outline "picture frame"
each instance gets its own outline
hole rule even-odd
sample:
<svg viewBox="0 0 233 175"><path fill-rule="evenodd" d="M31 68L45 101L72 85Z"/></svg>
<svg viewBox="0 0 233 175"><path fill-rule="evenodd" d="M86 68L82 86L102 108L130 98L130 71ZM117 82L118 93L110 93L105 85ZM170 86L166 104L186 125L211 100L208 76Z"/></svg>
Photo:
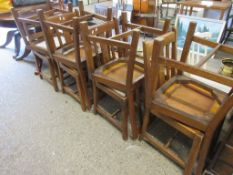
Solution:
<svg viewBox="0 0 233 175"><path fill-rule="evenodd" d="M205 18L193 16L182 15L178 14L176 18L175 25L177 32L177 41L178 53L182 51L186 38L190 22L196 22L197 26L196 28L195 35L206 39L215 42L220 42L226 23L226 21L222 20ZM194 65L197 63L206 55L211 51L211 49L196 43L193 43L190 48L189 56L187 61L192 65ZM213 26L215 27L210 27Z"/></svg>
<svg viewBox="0 0 233 175"><path fill-rule="evenodd" d="M223 33L226 23L226 21L222 20L212 19L199 17L193 16L182 15L178 14L176 18L175 25L175 26L177 30L177 42L178 48L183 48L183 47L186 37L190 21L191 22L196 22L197 26L196 28L195 35L200 36L198 37L203 37L206 39L211 40L209 41L219 42ZM213 26L215 27L210 27Z"/></svg>

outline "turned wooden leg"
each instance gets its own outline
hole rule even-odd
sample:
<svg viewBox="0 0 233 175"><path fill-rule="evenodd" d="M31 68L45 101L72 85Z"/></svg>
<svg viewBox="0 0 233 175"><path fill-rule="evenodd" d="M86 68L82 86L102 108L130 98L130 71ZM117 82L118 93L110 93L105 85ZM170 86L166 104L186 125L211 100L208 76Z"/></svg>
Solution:
<svg viewBox="0 0 233 175"><path fill-rule="evenodd" d="M21 36L19 32L16 32L14 36L15 42L15 56L13 56L14 59L18 61L23 59L29 55L31 51L32 50L28 47L30 46L25 45L27 46L25 47L23 55L19 56L19 55L21 48Z"/></svg>
<svg viewBox="0 0 233 175"><path fill-rule="evenodd" d="M12 40L13 39L14 35L17 30L10 30L12 31L8 31L7 34L6 40L4 44L0 46L0 48L5 48Z"/></svg>
<svg viewBox="0 0 233 175"><path fill-rule="evenodd" d="M26 47L22 56L18 56L17 54L17 56L13 56L13 58L17 61L22 60L26 57L31 53L31 49L29 49Z"/></svg>
<svg viewBox="0 0 233 175"><path fill-rule="evenodd" d="M21 42L21 36L19 32L15 32L14 35L15 50L15 56L12 57L15 58L19 55L20 51L20 47L21 45L20 40Z"/></svg>

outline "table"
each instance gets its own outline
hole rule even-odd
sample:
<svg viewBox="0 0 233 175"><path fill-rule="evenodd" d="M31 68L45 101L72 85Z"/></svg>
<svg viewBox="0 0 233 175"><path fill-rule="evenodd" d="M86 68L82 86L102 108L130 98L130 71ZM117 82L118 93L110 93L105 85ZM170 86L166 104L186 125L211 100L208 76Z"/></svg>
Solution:
<svg viewBox="0 0 233 175"><path fill-rule="evenodd" d="M183 14L184 12L184 7L190 7L189 15L191 15L193 8L203 8L205 13L206 10L213 10L220 11L220 14L219 19L222 20L226 11L230 9L231 5L231 2L229 1L224 2L220 1L210 1L198 0L194 0L188 1L184 0L176 3L180 6L180 12L178 13Z"/></svg>
<svg viewBox="0 0 233 175"><path fill-rule="evenodd" d="M5 43L4 44L0 46L0 48L5 48L12 40L14 37L15 47L15 55L13 57L14 59L19 60L20 60L28 56L31 51L30 49L26 47L24 51L23 55L19 56L21 44L20 45L21 36L19 31L18 30L13 17L10 12L8 13L4 13L0 14L0 27L8 28L12 28L10 29L12 30L8 31Z"/></svg>

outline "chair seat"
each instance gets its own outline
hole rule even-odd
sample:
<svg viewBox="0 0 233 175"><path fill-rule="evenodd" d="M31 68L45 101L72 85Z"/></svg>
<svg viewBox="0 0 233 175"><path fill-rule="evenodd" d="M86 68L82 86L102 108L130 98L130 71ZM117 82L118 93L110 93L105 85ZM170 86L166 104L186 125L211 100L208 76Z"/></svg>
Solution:
<svg viewBox="0 0 233 175"><path fill-rule="evenodd" d="M102 81L103 84L105 81L106 80L112 82L114 82L121 85L121 86L125 86L126 85L127 73L127 68L128 64L125 60L125 62L119 61L112 61L114 62L109 62L109 63L103 66L101 66L97 69L93 75L95 77L97 77L99 82L101 82L101 78L102 79L106 79ZM133 83L135 84L144 78L144 69L141 67L137 65L136 64L134 68L133 79ZM115 89L119 90L116 86ZM114 84L113 87L114 89Z"/></svg>
<svg viewBox="0 0 233 175"><path fill-rule="evenodd" d="M76 67L75 51L72 47L71 49L66 51L67 52L63 52L63 49L59 49L54 53L54 57L60 61L61 62L68 65L68 66L72 67ZM86 56L85 52L84 47L80 47L80 56L81 62L85 62L86 60Z"/></svg>
<svg viewBox="0 0 233 175"><path fill-rule="evenodd" d="M216 90L214 92L208 89L208 86L206 86L185 76L180 76L171 79L160 88L157 92L153 101L153 105L157 105L170 110L172 114L177 113L181 116L184 116L184 118L188 118L188 120L183 120L183 117L174 119L182 123L192 126L194 122L197 123L196 129L205 130L205 128L212 119L212 118L216 113L221 105L222 100L226 94L222 92ZM168 115L172 118L173 116Z"/></svg>

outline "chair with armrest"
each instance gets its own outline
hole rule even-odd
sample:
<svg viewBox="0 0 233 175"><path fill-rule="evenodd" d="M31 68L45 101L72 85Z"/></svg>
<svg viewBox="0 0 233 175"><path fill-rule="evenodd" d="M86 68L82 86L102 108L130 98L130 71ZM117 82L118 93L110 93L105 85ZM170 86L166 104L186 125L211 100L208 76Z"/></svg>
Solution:
<svg viewBox="0 0 233 175"><path fill-rule="evenodd" d="M81 40L79 24L80 22L85 21L91 22L91 26L93 24L97 25L93 22L96 18L99 24L100 20L103 23L110 19L107 17L101 16L99 19L99 15L88 13L82 13L81 9L78 13L67 14L66 16L59 17L61 16L48 17L41 11L39 12L40 20L42 26L43 32L45 36L47 45L49 49L50 56L58 63L59 72L61 84L62 92L65 92L74 98L81 103L82 110L85 111L87 107L90 110L91 104L88 94L88 91L86 83L86 76L85 72L86 62L86 56L83 45ZM56 38L60 38L59 41L61 43L60 47L56 47ZM65 80L69 77L73 77L74 81L68 82ZM108 14L111 14L111 10L110 8ZM77 87L72 87L75 85Z"/></svg>
<svg viewBox="0 0 233 175"><path fill-rule="evenodd" d="M189 175L193 172L198 175L202 173L211 143L216 131L233 105L233 96L232 91L233 83L233 79L201 68L200 66L207 57L211 58L216 48L217 43L211 42L195 36L194 33L196 24L191 22L181 59L181 60L177 62L176 53L176 32L174 31L166 34L155 39L153 46L150 44L144 43L145 51L152 52L152 54L147 54L146 67L147 65L146 78L146 106L143 123L142 138L150 143L170 158L174 160L177 164L184 168L184 174ZM159 118L189 138L193 140L191 148L186 161L169 148L173 140L168 138L168 142L164 144L150 134L148 130L150 118L151 114ZM214 49L197 65L195 66L188 65L186 62L192 40L193 41L205 44ZM221 91L194 78L194 75L209 80L228 86L231 90L227 93ZM223 45L218 48L225 52L229 52L233 54L231 48Z"/></svg>
<svg viewBox="0 0 233 175"><path fill-rule="evenodd" d="M67 13L69 12L57 9L53 9L50 3L45 3L47 4L40 4L36 6L31 7L26 7L14 8L12 9L12 13L15 19L15 21L23 39L27 48L27 50L32 50L35 56L36 66L37 72L36 70L36 75L39 75L40 77L45 79L49 81L53 86L56 92L58 90L56 76L56 65L50 57L46 46L44 35L41 29L40 23L37 15L37 11L38 9L42 9L47 12L46 13L47 16L52 16ZM42 72L43 61L48 61L49 72L49 76L47 73ZM69 4L70 8L69 7L70 11L72 8L71 4Z"/></svg>
<svg viewBox="0 0 233 175"><path fill-rule="evenodd" d="M143 67L135 62L136 53L139 36L139 31L134 30L119 34L118 23L115 18L111 23L100 26L97 28L89 28L89 32L83 32L82 35L88 59L87 62L89 65L89 73L91 77L93 86L94 112L99 114L108 120L108 121L122 132L122 136L125 141L128 137L128 113L129 113L132 132L132 137L136 138L138 134L136 120L134 101L134 97L136 89L140 87L143 81L144 76ZM100 91L107 95L111 97L115 100L119 102L120 106L117 110L111 113L102 107L100 101ZM102 64L97 66L96 65L90 49L93 46L99 47L94 51L100 52L101 54ZM88 31L87 23L81 23L81 31ZM115 29L115 36L109 35L113 30L111 29ZM120 119L117 119L117 116L120 111ZM131 38L131 41L127 41L126 38ZM109 36L106 39L106 34Z"/></svg>

